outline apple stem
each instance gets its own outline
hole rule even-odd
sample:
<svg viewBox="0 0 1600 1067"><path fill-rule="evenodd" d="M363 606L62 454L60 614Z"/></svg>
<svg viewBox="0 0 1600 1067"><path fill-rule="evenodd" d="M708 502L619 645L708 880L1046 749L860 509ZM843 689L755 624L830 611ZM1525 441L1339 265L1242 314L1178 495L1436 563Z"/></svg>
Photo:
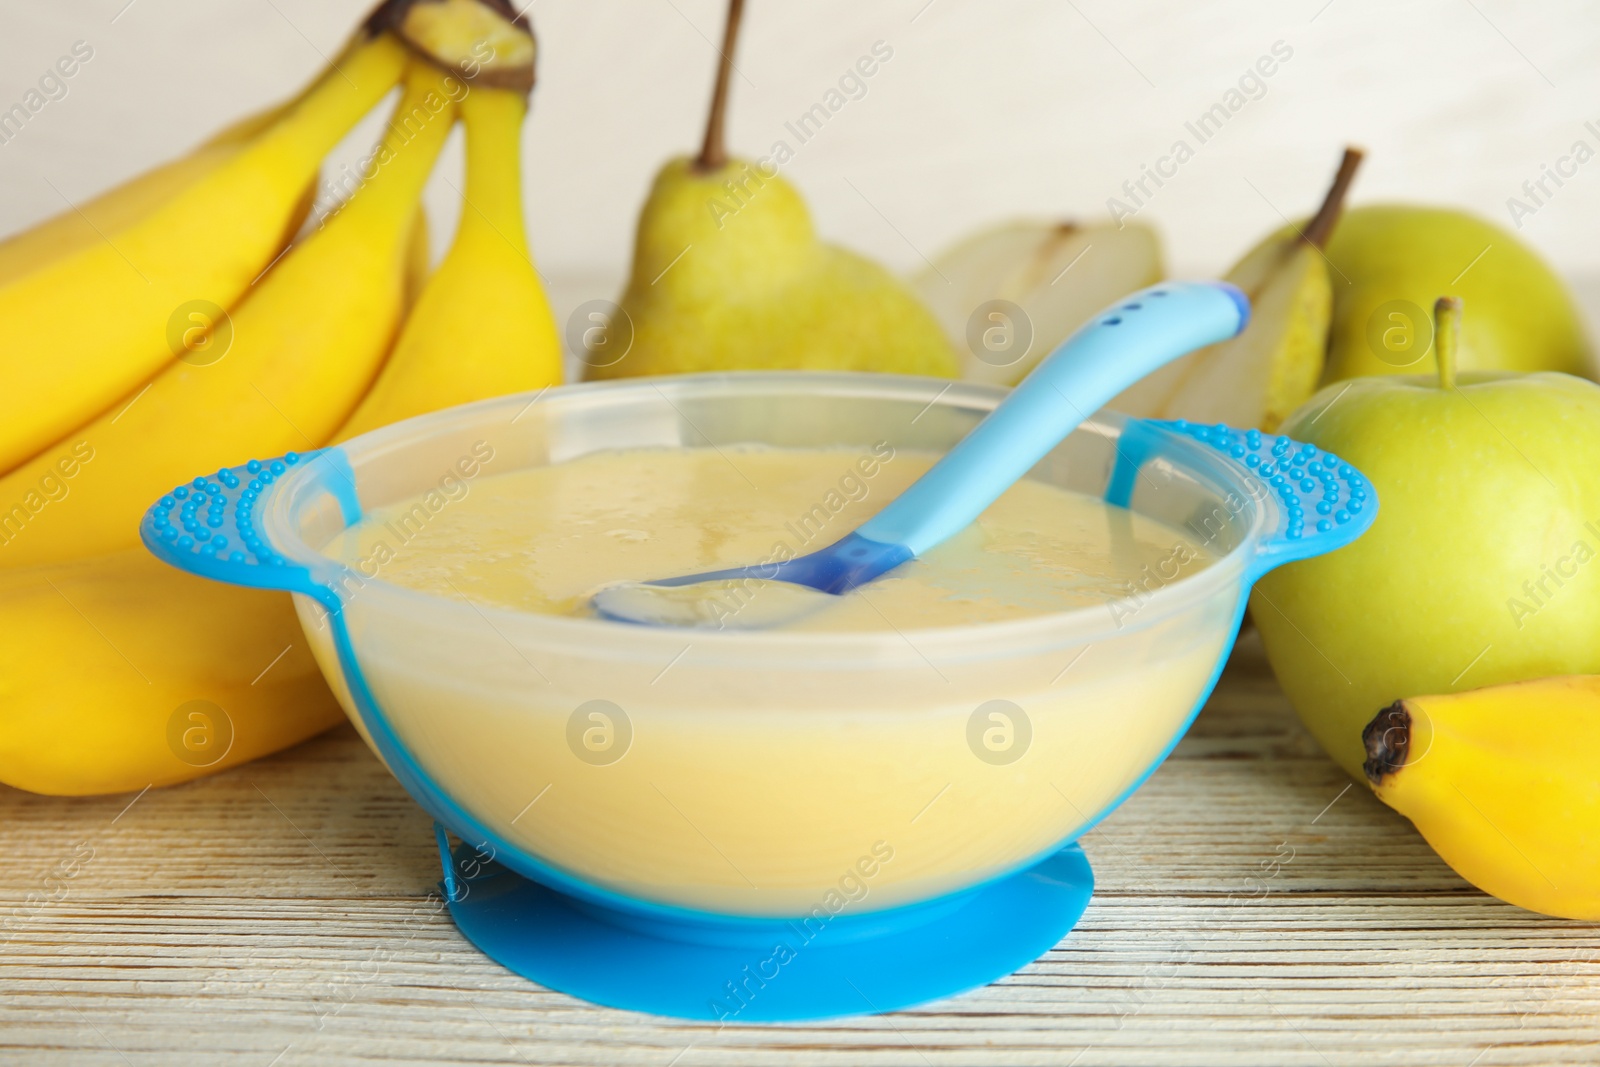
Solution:
<svg viewBox="0 0 1600 1067"><path fill-rule="evenodd" d="M1347 145L1334 179L1319 209L1306 226L1302 234L1305 241L1320 249L1325 247L1342 212L1344 199L1364 156L1363 150Z"/></svg>
<svg viewBox="0 0 1600 1067"><path fill-rule="evenodd" d="M744 0L729 0L720 60L703 142L699 155L695 161L695 168L703 172L722 168L727 162L724 134L726 106L733 64L732 59L741 22Z"/></svg>
<svg viewBox="0 0 1600 1067"><path fill-rule="evenodd" d="M1440 388L1447 390L1455 387L1462 301L1455 297L1439 297L1434 306L1434 327L1436 355L1438 367Z"/></svg>

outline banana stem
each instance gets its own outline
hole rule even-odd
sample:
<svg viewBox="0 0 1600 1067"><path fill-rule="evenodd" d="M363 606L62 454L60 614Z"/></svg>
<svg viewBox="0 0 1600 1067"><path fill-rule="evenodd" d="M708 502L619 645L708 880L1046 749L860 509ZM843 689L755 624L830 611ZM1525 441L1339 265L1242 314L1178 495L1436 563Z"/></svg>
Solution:
<svg viewBox="0 0 1600 1067"><path fill-rule="evenodd" d="M1302 239L1320 249L1325 246L1342 212L1344 199L1364 156L1363 150L1347 145L1334 179L1326 194L1323 202L1302 233Z"/></svg>
<svg viewBox="0 0 1600 1067"><path fill-rule="evenodd" d="M459 107L465 132L466 156L462 232L474 231L481 226L497 239L507 241L525 258L528 254L521 196L520 157L520 132L527 110L526 98L513 90L478 88L465 97Z"/></svg>
<svg viewBox="0 0 1600 1067"><path fill-rule="evenodd" d="M358 172L359 184L348 200L323 219L326 224L334 215L378 218L403 215L409 220L410 212L401 209L418 199L437 155L457 117L457 106L449 100L444 81L450 75L430 62L417 58L408 65L400 98L377 145ZM444 102L437 111L430 109L430 102Z"/></svg>
<svg viewBox="0 0 1600 1067"><path fill-rule="evenodd" d="M724 134L726 106L732 67L732 57L736 44L745 0L729 0L728 10L718 70L713 92L704 140L694 166L701 171L710 171L723 167L727 162Z"/></svg>
<svg viewBox="0 0 1600 1067"><path fill-rule="evenodd" d="M1446 391L1455 387L1462 301L1454 297L1439 297L1434 306L1434 335L1440 387Z"/></svg>
<svg viewBox="0 0 1600 1067"><path fill-rule="evenodd" d="M339 68L330 68L291 105L286 106L281 117L261 132L255 144L264 144L276 139L307 154L312 167L403 77L407 62L407 52L403 45L389 37L380 37L357 44L342 58Z"/></svg>

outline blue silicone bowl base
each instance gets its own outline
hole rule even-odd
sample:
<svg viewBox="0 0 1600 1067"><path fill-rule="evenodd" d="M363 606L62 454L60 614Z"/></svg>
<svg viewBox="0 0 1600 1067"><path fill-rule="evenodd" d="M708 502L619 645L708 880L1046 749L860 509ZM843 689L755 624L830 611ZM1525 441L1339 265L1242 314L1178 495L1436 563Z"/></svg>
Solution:
<svg viewBox="0 0 1600 1067"><path fill-rule="evenodd" d="M684 939L681 932L618 916L549 889L491 861L473 864L474 850L462 844L453 858L457 872L470 865L480 872L472 879L458 878L450 912L460 931L487 955L514 972L544 986L596 1004L671 1017L724 1024L813 1020L898 1010L974 989L1013 973L1055 947L1079 920L1091 897L1094 876L1080 847L1071 844L1033 867L948 901L863 916L732 925L711 943ZM864 934L859 919L878 919Z"/></svg>

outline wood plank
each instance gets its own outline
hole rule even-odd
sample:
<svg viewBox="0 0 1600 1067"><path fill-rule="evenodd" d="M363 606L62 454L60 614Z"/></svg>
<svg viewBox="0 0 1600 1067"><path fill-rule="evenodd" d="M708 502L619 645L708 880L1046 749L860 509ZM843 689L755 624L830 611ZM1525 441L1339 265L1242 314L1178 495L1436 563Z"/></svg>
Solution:
<svg viewBox="0 0 1600 1067"><path fill-rule="evenodd" d="M424 902L438 875L428 822L347 727L268 760L189 785L132 796L64 800L0 790L9 861L0 872L0 1062L80 1065L490 1063L643 1065L1252 1064L1539 1064L1600 1062L1600 924L1544 919L1480 895L1438 860L1406 822L1342 775L1294 720L1253 639L1245 638L1195 729L1148 784L1086 840L1100 888L1080 927L1041 960L987 989L891 1016L798 1026L704 1026L597 1008L532 985L484 958ZM46 875L88 850L72 877L47 883Z"/></svg>

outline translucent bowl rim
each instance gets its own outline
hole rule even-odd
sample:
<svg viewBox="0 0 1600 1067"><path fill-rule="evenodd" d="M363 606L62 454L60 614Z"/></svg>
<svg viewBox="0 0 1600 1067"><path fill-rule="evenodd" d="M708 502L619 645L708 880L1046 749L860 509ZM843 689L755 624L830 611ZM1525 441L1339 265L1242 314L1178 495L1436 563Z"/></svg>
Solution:
<svg viewBox="0 0 1600 1067"><path fill-rule="evenodd" d="M950 626L843 632L659 629L597 618L544 614L462 600L410 588L376 577L360 576L361 598L392 613L417 612L419 621L430 627L459 620L469 625L500 624L543 645L572 647L625 659L680 654L692 645L699 661L708 653L747 664L752 657L876 663L937 657L952 661L1022 654L1028 650L1096 643L1147 629L1242 583L1268 519L1240 482L1247 520L1237 545L1206 568L1174 580L1151 593L1016 620ZM920 400L935 392L929 403L992 410L1009 391L1005 387L916 376L859 372L738 371L585 382L494 398L422 415L363 434L338 445L357 467L362 454L399 445L427 432L480 422L487 411L524 409L534 404L641 392L700 391L704 396L759 382L763 392L800 392ZM281 555L324 570L330 558L304 541L283 507L261 516L269 541ZM1172 458L1213 458L1194 442L1174 437ZM1084 422L1119 426L1130 417L1104 409ZM1135 602L1128 624L1116 625L1114 607ZM301 468L293 477L305 477L312 468Z"/></svg>

